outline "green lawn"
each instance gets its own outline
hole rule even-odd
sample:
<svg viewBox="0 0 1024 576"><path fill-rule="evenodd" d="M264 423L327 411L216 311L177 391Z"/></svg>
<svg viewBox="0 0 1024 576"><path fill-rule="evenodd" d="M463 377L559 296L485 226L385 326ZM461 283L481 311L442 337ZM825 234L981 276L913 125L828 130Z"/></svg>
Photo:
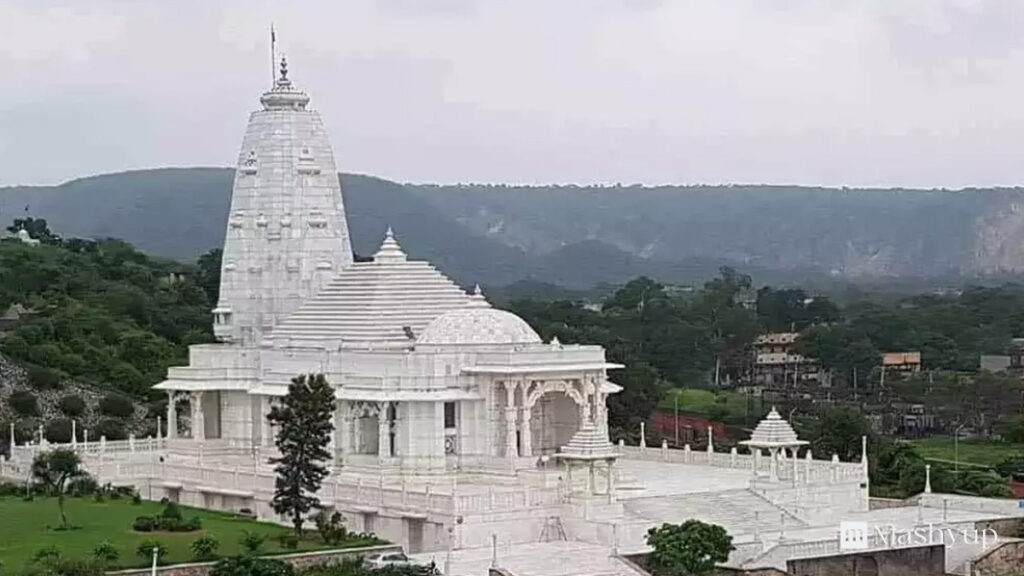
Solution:
<svg viewBox="0 0 1024 576"><path fill-rule="evenodd" d="M201 535L211 535L220 542L218 554L225 556L240 554L243 550L240 541L246 531L267 536L260 552L264 554L295 552L281 547L276 537L289 532L287 527L237 517L233 515L184 507L180 508L185 519L198 515L202 520L202 530L190 533L139 533L132 530L131 525L137 516L157 516L164 507L159 503L145 502L134 506L129 498L96 502L91 498L67 498L66 505L69 521L76 529L60 532L52 528L59 525L59 513L56 498L38 498L28 502L16 497L0 497L0 571L7 573L17 572L42 548L53 545L67 558L88 557L96 545L106 540L111 542L121 555L117 565L124 567L145 566L149 563L136 555L136 547L145 540L156 539L169 549L164 563L177 563L193 561L189 548L190 544ZM326 548L314 532L301 542L297 551ZM347 545L368 545L373 542L354 540Z"/></svg>
<svg viewBox="0 0 1024 576"><path fill-rule="evenodd" d="M993 466L1008 458L1018 456L1024 456L1024 445L1001 442L969 440L960 439L959 444L959 462L989 466ZM942 460L951 462L955 459L954 440L952 436L936 436L911 442L922 456L927 459Z"/></svg>
<svg viewBox="0 0 1024 576"><path fill-rule="evenodd" d="M659 409L669 412L675 410L675 400L678 396L678 406L680 413L697 414L708 416L720 411L727 421L742 421L747 411L748 396L732 391L715 391L700 389L686 389L676 388L669 391L659 404ZM750 418L755 422L764 416L761 405L761 398L751 398L750 411Z"/></svg>

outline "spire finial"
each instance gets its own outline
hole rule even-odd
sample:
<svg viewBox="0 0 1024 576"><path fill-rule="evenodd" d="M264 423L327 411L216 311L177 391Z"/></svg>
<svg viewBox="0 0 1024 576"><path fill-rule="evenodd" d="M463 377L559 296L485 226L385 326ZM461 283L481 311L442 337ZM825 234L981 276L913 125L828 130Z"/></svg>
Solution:
<svg viewBox="0 0 1024 576"><path fill-rule="evenodd" d="M286 55L282 54L280 65L280 81L284 82L288 82L288 71Z"/></svg>
<svg viewBox="0 0 1024 576"><path fill-rule="evenodd" d="M393 231L390 225L387 228L385 237L387 238L385 239L393 239Z"/></svg>
<svg viewBox="0 0 1024 576"><path fill-rule="evenodd" d="M478 282L477 284L475 284L473 295L476 296L482 296L482 290Z"/></svg>
<svg viewBox="0 0 1024 576"><path fill-rule="evenodd" d="M270 46L271 52L270 56L272 77L271 89L275 86L277 78L275 69L276 61L275 49L276 47L276 35L273 23L271 23L270 30Z"/></svg>

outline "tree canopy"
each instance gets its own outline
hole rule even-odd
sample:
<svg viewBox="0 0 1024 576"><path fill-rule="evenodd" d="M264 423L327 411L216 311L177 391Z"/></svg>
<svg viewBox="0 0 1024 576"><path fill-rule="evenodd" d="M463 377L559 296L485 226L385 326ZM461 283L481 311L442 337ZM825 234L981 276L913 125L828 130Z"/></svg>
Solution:
<svg viewBox="0 0 1024 576"><path fill-rule="evenodd" d="M646 537L648 545L652 547L651 560L659 576L703 576L709 574L715 569L716 565L727 561L730 553L734 548L731 537L722 526L702 522L691 518L680 525L667 524L649 529Z"/></svg>
<svg viewBox="0 0 1024 576"><path fill-rule="evenodd" d="M275 443L281 455L270 460L276 467L275 491L271 504L276 513L290 515L296 534L300 538L305 515L321 504L316 496L323 480L329 473L325 464L333 457L327 449L333 429L333 415L335 407L334 391L323 374L295 376L289 386L288 393L272 409L267 419L278 428Z"/></svg>

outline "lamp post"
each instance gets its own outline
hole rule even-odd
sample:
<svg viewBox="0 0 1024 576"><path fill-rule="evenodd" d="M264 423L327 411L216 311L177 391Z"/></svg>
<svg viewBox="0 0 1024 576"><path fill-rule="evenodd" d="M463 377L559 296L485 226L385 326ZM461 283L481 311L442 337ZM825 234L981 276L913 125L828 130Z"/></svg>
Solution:
<svg viewBox="0 0 1024 576"><path fill-rule="evenodd" d="M158 561L159 547L154 546L152 550L152 559L151 576L157 576L157 565Z"/></svg>
<svg viewBox="0 0 1024 576"><path fill-rule="evenodd" d="M954 438L954 468L955 472L958 472L958 444L959 434L961 429L966 426L966 424L962 424L955 429Z"/></svg>

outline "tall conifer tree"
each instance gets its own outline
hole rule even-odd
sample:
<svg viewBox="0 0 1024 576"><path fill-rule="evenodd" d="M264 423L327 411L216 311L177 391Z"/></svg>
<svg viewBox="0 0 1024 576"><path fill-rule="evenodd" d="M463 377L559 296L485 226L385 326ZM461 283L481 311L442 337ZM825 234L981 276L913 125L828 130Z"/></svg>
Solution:
<svg viewBox="0 0 1024 576"><path fill-rule="evenodd" d="M275 512L291 516L296 538L301 537L304 516L321 505L316 495L329 472L326 464L332 456L327 449L333 429L333 415L335 407L334 391L322 373L296 376L289 386L287 395L269 413L268 420L278 427L275 442L281 457L272 458L271 463L276 465L275 493L271 503Z"/></svg>

